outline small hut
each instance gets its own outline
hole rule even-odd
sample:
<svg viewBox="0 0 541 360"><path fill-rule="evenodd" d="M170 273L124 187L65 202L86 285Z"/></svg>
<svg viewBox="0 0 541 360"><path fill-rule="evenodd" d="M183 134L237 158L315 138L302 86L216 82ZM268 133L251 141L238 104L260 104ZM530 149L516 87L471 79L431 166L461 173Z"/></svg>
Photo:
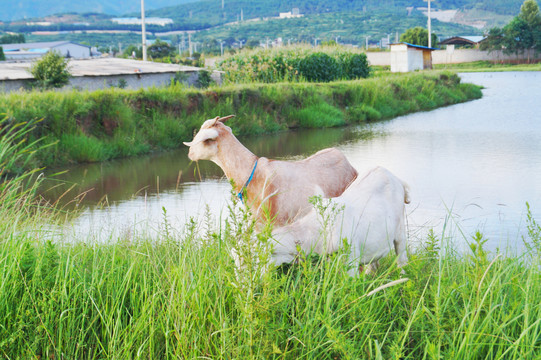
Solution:
<svg viewBox="0 0 541 360"><path fill-rule="evenodd" d="M391 72L408 72L417 70L430 69L432 68L432 57L431 52L438 49L436 48L431 48L424 46L409 44L411 43L400 43L391 44Z"/></svg>

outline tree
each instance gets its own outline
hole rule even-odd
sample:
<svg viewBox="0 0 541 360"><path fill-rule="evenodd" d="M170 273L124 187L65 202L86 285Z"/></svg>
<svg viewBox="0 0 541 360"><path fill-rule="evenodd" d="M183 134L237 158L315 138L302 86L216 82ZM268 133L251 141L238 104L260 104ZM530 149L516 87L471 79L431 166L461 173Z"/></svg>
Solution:
<svg viewBox="0 0 541 360"><path fill-rule="evenodd" d="M521 7L520 13L519 13L518 17L522 19L531 27L539 26L541 23L541 19L539 7L535 0L526 0Z"/></svg>
<svg viewBox="0 0 541 360"><path fill-rule="evenodd" d="M130 45L124 49L122 57L129 58L133 57L134 53L135 54L135 58L140 59L142 58L142 48L138 46L134 45Z"/></svg>
<svg viewBox="0 0 541 360"><path fill-rule="evenodd" d="M502 49L507 53L523 53L530 49L534 49L537 52L541 52L541 16L538 4L535 0L525 0L521 8L520 13L516 16L506 25L502 29L494 28L490 30L486 40L483 43L481 49L486 50L497 50Z"/></svg>
<svg viewBox="0 0 541 360"><path fill-rule="evenodd" d="M428 46L428 31L421 27L414 27L416 28L411 28L401 35L400 41L408 43L415 45ZM433 45L437 44L437 35L433 33L431 35L431 42Z"/></svg>
<svg viewBox="0 0 541 360"><path fill-rule="evenodd" d="M500 50L503 48L504 34L502 29L497 27L492 27L489 31L485 40L482 41L479 46L480 50L486 50L491 51L496 50Z"/></svg>
<svg viewBox="0 0 541 360"><path fill-rule="evenodd" d="M0 45L0 61L5 61L6 59L3 49L2 45L1 47Z"/></svg>
<svg viewBox="0 0 541 360"><path fill-rule="evenodd" d="M67 84L69 81L70 74L68 68L69 59L64 58L59 52L54 51L50 51L40 59L32 64L29 71L33 76L37 83L38 87L44 89L59 88Z"/></svg>
<svg viewBox="0 0 541 360"><path fill-rule="evenodd" d="M533 47L534 43L533 36L531 31L526 21L522 18L517 16L518 17L513 18L510 23L506 25L503 29L504 35L503 45L505 48L504 52L513 53L517 53L523 52Z"/></svg>
<svg viewBox="0 0 541 360"><path fill-rule="evenodd" d="M25 39L24 34L5 34L1 36L0 37L0 44L8 44L25 43Z"/></svg>
<svg viewBox="0 0 541 360"><path fill-rule="evenodd" d="M532 43L531 47L535 49L536 52L541 52L541 14L539 6L535 0L526 0L521 7L520 14L519 12L518 18L524 20L530 33Z"/></svg>
<svg viewBox="0 0 541 360"><path fill-rule="evenodd" d="M154 59L161 58L174 55L174 48L166 42L162 41L158 38L157 38L155 42L151 45L149 46L147 50L147 54Z"/></svg>

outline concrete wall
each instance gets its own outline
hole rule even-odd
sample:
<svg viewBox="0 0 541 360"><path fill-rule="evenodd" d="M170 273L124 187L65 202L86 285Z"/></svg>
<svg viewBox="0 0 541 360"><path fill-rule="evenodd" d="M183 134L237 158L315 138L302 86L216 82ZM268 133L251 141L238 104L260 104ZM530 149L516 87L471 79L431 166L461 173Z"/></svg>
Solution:
<svg viewBox="0 0 541 360"><path fill-rule="evenodd" d="M478 61L485 61L508 62L519 61L536 60L541 60L541 53L536 55L533 50L517 55L507 55L500 51L494 51L490 52L486 51L482 51L475 49L454 49L454 51L442 50L438 50L432 51L432 64L441 64L464 63ZM383 66L390 66L391 62L392 52L367 52L366 54L370 65Z"/></svg>
<svg viewBox="0 0 541 360"><path fill-rule="evenodd" d="M389 66L391 63L391 53L388 51L382 51L380 52L366 52L367 57L367 61L368 59L370 65L379 66Z"/></svg>
<svg viewBox="0 0 541 360"><path fill-rule="evenodd" d="M92 91L112 87L119 87L124 80L126 89L134 89L154 87L168 86L175 75L174 73L157 73L155 74L132 74L122 75L96 76L72 77L69 84L62 88L66 90L75 89ZM184 72L187 76L185 82L189 85L195 85L198 78L198 72Z"/></svg>
<svg viewBox="0 0 541 360"><path fill-rule="evenodd" d="M522 54L517 55L513 54L508 55L503 53L501 50L491 52L474 49L448 49L444 50L437 50L432 52L432 56L433 64L443 64L464 63L478 61L486 61L507 62L528 60L541 59L541 54L535 55L534 51L530 50Z"/></svg>
<svg viewBox="0 0 541 360"><path fill-rule="evenodd" d="M0 81L0 92L4 92L5 93L22 90L27 89L29 89L28 81L26 80L2 80L4 81Z"/></svg>
<svg viewBox="0 0 541 360"><path fill-rule="evenodd" d="M154 87L169 86L176 73L155 73L153 74L146 73L142 74L131 74L98 76L79 76L71 77L69 84L58 90L70 90L74 89L91 91L113 87L119 87L124 83L126 89L134 89ZM32 86L32 80L0 80L0 92L7 92L18 91L22 89L30 90ZM182 82L190 86L197 86L197 82L199 75L199 71L183 71L186 75ZM216 71L211 74L212 80L221 85L221 73Z"/></svg>

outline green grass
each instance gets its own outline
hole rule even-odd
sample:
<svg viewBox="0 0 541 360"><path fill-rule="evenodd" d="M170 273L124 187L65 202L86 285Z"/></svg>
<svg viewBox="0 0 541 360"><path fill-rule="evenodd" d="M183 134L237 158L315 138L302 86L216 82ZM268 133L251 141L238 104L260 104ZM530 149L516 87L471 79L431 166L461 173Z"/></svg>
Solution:
<svg viewBox="0 0 541 360"><path fill-rule="evenodd" d="M25 92L0 95L0 112L8 116L7 124L41 120L32 131L29 140L43 138L43 142L50 145L35 156L35 164L42 166L52 166L80 162L102 161L120 157L133 156L159 150L180 147L183 141L189 140L204 120L220 115L237 114L230 123L236 135L260 134L301 127L309 128L339 126L389 118L417 111L429 110L439 107L478 98L482 95L479 86L461 83L457 75L447 72L429 72L401 75L383 75L363 80L320 83L237 84L200 90L178 86L140 90L109 89L91 92Z"/></svg>
<svg viewBox="0 0 541 360"><path fill-rule="evenodd" d="M247 211L243 210L233 195L230 215L223 226L215 227L210 216L200 224L190 220L182 231L169 227L164 209L163 224L156 234L127 234L100 244L85 238L67 240L54 227L62 226L61 213L41 203L34 193L40 180L31 181L31 172L0 181L0 359L197 359L540 359L541 348L541 228L531 216L528 208L526 251L520 255L489 253L483 248L486 240L479 232L470 242L469 251L461 255L455 251L446 234L429 233L422 246L410 251L410 260L405 270L410 281L368 294L401 277L392 257L386 258L375 275L349 278L344 250L325 258L303 253L299 264L266 269L271 247L267 228L258 235ZM17 154L26 149L22 142L3 142L0 163L5 164L3 154ZM242 257L244 266L237 271L231 254L232 247ZM14 133L24 136L26 129L20 128Z"/></svg>
<svg viewBox="0 0 541 360"><path fill-rule="evenodd" d="M456 64L440 64L434 65L434 68L440 70L450 70L464 72L488 72L511 71L541 71L541 63L527 64L498 63L486 61L477 61L475 62L464 63Z"/></svg>
<svg viewBox="0 0 541 360"><path fill-rule="evenodd" d="M345 258L341 252L326 259L307 255L301 264L264 271L260 265L268 253L265 247L253 243L265 244L266 236L255 237L247 217L229 218L224 228L192 223L186 231L178 232L164 225L156 239L140 236L111 239L109 244L97 244L80 239L68 244L59 237L50 242L47 231L36 222L21 224L22 213L14 212L0 221L5 234L0 241L0 356L7 358L53 358L122 359L128 358L309 359L538 359L541 352L541 306L540 257L541 233L538 226L528 240L533 249L518 257L490 254L482 249L482 235L470 241L475 245L468 254L458 254L440 238L431 233L422 249L412 252L406 270L409 281L366 296L371 291L400 277L392 258L386 258L376 276L347 277ZM248 265L237 276L230 250L240 240L249 244L240 250ZM262 252L246 250L257 248Z"/></svg>

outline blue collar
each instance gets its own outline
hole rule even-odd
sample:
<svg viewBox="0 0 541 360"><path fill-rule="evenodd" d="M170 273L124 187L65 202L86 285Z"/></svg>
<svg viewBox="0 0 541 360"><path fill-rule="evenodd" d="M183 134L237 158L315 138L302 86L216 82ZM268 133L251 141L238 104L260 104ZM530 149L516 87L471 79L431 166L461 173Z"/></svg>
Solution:
<svg viewBox="0 0 541 360"><path fill-rule="evenodd" d="M243 193L251 181L255 172L257 166L258 160L257 158L253 168L253 169L247 181L240 191L237 195L241 202L244 203L243 197Z"/></svg>

